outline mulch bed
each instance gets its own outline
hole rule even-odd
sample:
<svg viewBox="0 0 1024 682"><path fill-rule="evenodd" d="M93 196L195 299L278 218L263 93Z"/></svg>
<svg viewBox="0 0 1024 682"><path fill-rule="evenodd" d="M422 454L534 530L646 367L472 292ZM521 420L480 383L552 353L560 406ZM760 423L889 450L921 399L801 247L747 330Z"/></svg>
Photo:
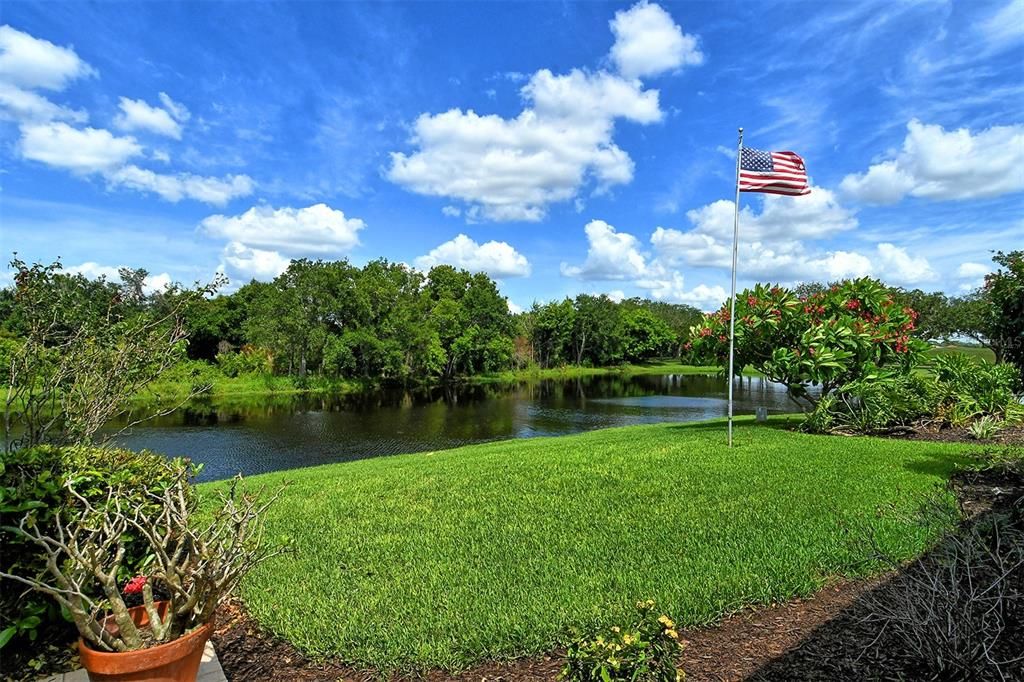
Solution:
<svg viewBox="0 0 1024 682"><path fill-rule="evenodd" d="M890 434L891 437L915 440L946 442L961 442L974 444L1005 445L1024 445L1024 425L1017 425L1013 426L1004 426L992 439L983 441L976 440L971 437L966 427L941 427L919 426L910 431Z"/></svg>

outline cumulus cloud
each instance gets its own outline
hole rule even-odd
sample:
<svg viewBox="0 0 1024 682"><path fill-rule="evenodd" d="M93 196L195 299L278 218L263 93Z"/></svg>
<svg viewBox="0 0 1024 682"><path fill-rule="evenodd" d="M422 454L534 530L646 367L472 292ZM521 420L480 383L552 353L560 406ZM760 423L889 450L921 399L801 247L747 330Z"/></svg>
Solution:
<svg viewBox="0 0 1024 682"><path fill-rule="evenodd" d="M171 157L163 150L149 152L132 136L120 136L102 128L72 126L88 121L87 113L56 104L35 90L61 91L74 79L96 75L95 70L77 56L72 48L58 46L3 25L0 29L0 119L16 121L19 125L20 138L16 147L22 158L38 162L83 176L100 175L110 187L124 187L152 193L173 202L187 198L214 205L223 205L232 199L251 194L256 185L247 175L228 175L222 178L193 175L189 173L162 174L142 168L129 162L144 155L167 164ZM124 130L144 130L181 140L181 123L191 118L188 109L161 91L159 98L163 108L123 97L114 124Z"/></svg>
<svg viewBox="0 0 1024 682"><path fill-rule="evenodd" d="M133 137L116 137L107 130L88 127L81 129L75 128L63 122L52 122L43 124L32 124L23 126L19 147L23 158L41 162L54 167L66 169L78 173L89 173L111 171L122 165L129 159L142 153L142 148Z"/></svg>
<svg viewBox="0 0 1024 682"><path fill-rule="evenodd" d="M633 285L645 290L653 299L694 305L705 308L712 307L724 298L722 287L701 285L688 290L683 275L658 258L651 258L641 251L641 243L634 235L620 232L603 220L593 220L584 227L588 242L587 257L582 265L574 266L562 262L561 271L563 276L586 280L610 281L630 281Z"/></svg>
<svg viewBox="0 0 1024 682"><path fill-rule="evenodd" d="M878 204L895 203L908 195L935 201L989 198L1024 190L1024 125L995 126L973 133L966 128L948 131L938 125L927 125L915 119L909 122L902 148L894 158L884 160L869 167L864 173L846 175L839 188L847 194L867 203Z"/></svg>
<svg viewBox="0 0 1024 682"><path fill-rule="evenodd" d="M19 88L9 83L0 80L0 119L12 120L17 122L30 123L41 123L57 120L82 123L89 118L84 111L71 109L54 103L42 96L34 92Z"/></svg>
<svg viewBox="0 0 1024 682"><path fill-rule="evenodd" d="M119 270L126 266L105 266L92 261L88 261L78 265L66 267L65 271L71 274L80 274L89 279L97 279L102 277L111 282L120 282ZM168 288L174 282L167 272L156 274L149 274L143 281L143 291L148 294L162 291Z"/></svg>
<svg viewBox="0 0 1024 682"><path fill-rule="evenodd" d="M303 208L256 206L236 216L212 215L201 221L199 229L209 236L229 240L222 254L222 269L233 278L248 279L270 279L284 271L292 259L308 257L343 256L359 245L358 232L365 228L365 223L357 218L347 218L342 211L320 203Z"/></svg>
<svg viewBox="0 0 1024 682"><path fill-rule="evenodd" d="M694 35L683 34L682 29L662 7L644 0L627 10L617 12L609 24L616 39L609 56L621 74L628 78L642 78L676 70L686 65L700 65L703 61L703 55L698 46L698 40Z"/></svg>
<svg viewBox="0 0 1024 682"><path fill-rule="evenodd" d="M117 127L127 131L144 130L175 139L181 140L181 128L178 122L166 109L152 106L142 100L135 100L121 96L119 106L121 112L115 117L114 122Z"/></svg>
<svg viewBox="0 0 1024 682"><path fill-rule="evenodd" d="M255 279L264 281L273 279L286 270L290 263L291 259L273 250L255 249L238 242L229 242L224 248L221 258L222 262L220 270L234 280L248 280Z"/></svg>
<svg viewBox="0 0 1024 682"><path fill-rule="evenodd" d="M96 75L96 71L79 57L72 48L57 46L50 42L17 30L7 24L0 28L0 80L25 89L44 89L54 91L63 90L69 82L77 78Z"/></svg>
<svg viewBox="0 0 1024 682"><path fill-rule="evenodd" d="M56 120L84 123L88 118L85 112L58 105L41 95L36 90L62 91L73 79L95 75L95 71L75 54L73 49L60 47L5 25L0 28L0 119L11 120L21 123L43 123Z"/></svg>
<svg viewBox="0 0 1024 682"><path fill-rule="evenodd" d="M632 181L635 163L613 140L615 124L620 119L644 125L662 120L658 90L644 88L634 69L650 74L679 66L692 56L671 37L685 38L665 11L655 5L642 4L612 21L630 75L575 68L559 76L544 68L534 73L520 90L525 107L514 119L455 109L436 114L422 114L413 124L411 142L417 149L411 153L393 152L387 178L415 193L465 201L467 220L518 221L540 221L552 203L574 200L586 186L598 194ZM649 32L657 53L666 53L655 63L653 53L640 53L638 46Z"/></svg>
<svg viewBox="0 0 1024 682"><path fill-rule="evenodd" d="M601 220L591 220L584 229L588 242L587 257L582 265L574 266L564 262L561 265L561 272L564 276L587 280L618 280L635 279L643 276L647 269L646 259L640 251L640 242L631 234L617 232L614 227Z"/></svg>
<svg viewBox="0 0 1024 682"><path fill-rule="evenodd" d="M104 175L111 185L152 192L167 200L175 203L186 198L213 205L221 206L233 199L251 194L254 189L254 182L247 175L230 175L220 178L194 175L189 173L165 174L158 173L132 165L128 165Z"/></svg>
<svg viewBox="0 0 1024 682"><path fill-rule="evenodd" d="M527 258L505 242L491 241L479 244L464 234L459 234L453 239L438 246L425 255L414 260L416 267L425 270L439 264L447 264L474 272L483 272L494 278L523 277L530 275L531 268Z"/></svg>
<svg viewBox="0 0 1024 682"><path fill-rule="evenodd" d="M343 212L321 203L302 208L284 207L277 209L267 206L255 206L237 216L212 215L206 218L199 225L210 236L223 238L250 246L275 250L298 257L321 254L344 254L359 244L358 232L365 228L365 223L357 218L347 218Z"/></svg>
<svg viewBox="0 0 1024 682"><path fill-rule="evenodd" d="M906 249L889 243L878 243L867 253L809 248L807 243L827 239L858 226L856 216L840 204L832 193L822 188L815 188L807 197L766 197L761 212L757 213L747 205L741 211L740 272L743 277L780 281L827 280L871 275L902 284L912 284L936 280L937 276L925 257L909 255ZM693 266L731 269L734 205L732 201L721 200L687 212L691 230L656 227L650 240L658 261L669 267Z"/></svg>

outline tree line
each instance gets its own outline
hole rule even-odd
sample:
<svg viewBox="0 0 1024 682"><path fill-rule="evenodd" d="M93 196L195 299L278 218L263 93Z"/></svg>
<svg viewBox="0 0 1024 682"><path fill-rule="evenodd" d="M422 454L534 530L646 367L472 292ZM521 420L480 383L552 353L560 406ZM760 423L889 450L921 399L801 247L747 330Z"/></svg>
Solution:
<svg viewBox="0 0 1024 682"><path fill-rule="evenodd" d="M439 264L426 273L386 260L374 260L359 268L346 261L297 260L272 282L251 281L230 294L193 296L194 290L176 286L160 292L145 292L146 270L122 268L118 282L66 272L57 264L33 269L19 262L20 272L35 273L34 291L45 290L48 300L77 302L60 310L60 324L71 328L105 319L122 320L175 308L186 331L188 359L217 364L226 374L271 373L304 379L310 376L390 382L443 380L534 366L548 367L570 364L597 366L679 355L688 330L702 315L696 308L637 299L615 302L605 296L582 296L534 306L531 310L513 315L495 282L486 275ZM0 338L9 348L28 335L27 314L17 283L0 291ZM188 296L188 305L179 305L183 296Z"/></svg>
<svg viewBox="0 0 1024 682"><path fill-rule="evenodd" d="M269 282L252 281L229 294L193 296L194 290L176 286L160 292L145 291L145 270L121 269L119 283L65 272L55 263L39 286L49 287L49 300L76 301L74 308L61 311L60 324L71 326L112 316L123 319L177 307L187 336L187 358L216 364L229 376L251 373L271 373L299 378L360 379L388 382L429 381L534 367L606 366L664 358L691 360L686 345L691 330L704 316L695 307L636 298L614 301L607 296L582 294L533 306L520 314L512 314L493 279L442 264L425 273L381 258L358 268L347 261L294 260L280 276ZM890 289L900 304L919 312L915 336L927 341L970 339L993 350L1000 360L1006 352L1006 336L992 325L990 292L984 289L958 298L921 290ZM26 337L26 315L18 298L19 282L0 290L0 341L8 347ZM795 289L803 296L828 290L831 284L805 283ZM178 305L188 295L188 305Z"/></svg>

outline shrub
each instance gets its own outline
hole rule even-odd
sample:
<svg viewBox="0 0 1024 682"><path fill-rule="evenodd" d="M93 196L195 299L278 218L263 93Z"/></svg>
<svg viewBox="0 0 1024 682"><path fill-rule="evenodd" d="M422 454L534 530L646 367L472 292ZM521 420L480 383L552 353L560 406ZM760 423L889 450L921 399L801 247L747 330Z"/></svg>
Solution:
<svg viewBox="0 0 1024 682"><path fill-rule="evenodd" d="M241 375L254 374L271 374L273 367L273 358L269 351L247 344L237 352L231 351L221 352L216 355L216 363L225 376L234 378Z"/></svg>
<svg viewBox="0 0 1024 682"><path fill-rule="evenodd" d="M956 353L935 357L933 363L933 369L940 392L940 415L944 420L956 425L969 423L984 416L990 416L1012 422L1024 419L1024 409L1016 394L1022 388L1020 378L1015 367L1008 364L991 364L961 353Z"/></svg>
<svg viewBox="0 0 1024 682"><path fill-rule="evenodd" d="M683 672L675 666L681 647L673 621L665 615L656 618L654 601L637 602L638 617L634 623L624 628L612 627L606 635L578 639L567 647L567 659L560 678L574 682L608 682L612 680L628 680L638 682L674 682L683 678Z"/></svg>
<svg viewBox="0 0 1024 682"><path fill-rule="evenodd" d="M4 548L0 565L0 571L22 575L36 575L45 570L47 556L20 534L12 531L27 514L32 525L48 531L56 527L57 515L66 520L80 513L80 505L67 495L64 486L68 480L76 480L76 489L94 506L103 507L109 486L116 485L129 492L126 502L144 510L149 503L142 493L143 486L161 490L172 483L174 471L196 471L186 460L172 460L169 468L167 458L154 453L81 446L64 447L40 446L0 454L0 543ZM42 629L62 627L63 620L59 609L44 595L28 591L11 580L0 580L0 646L24 638L34 641ZM130 532L127 537L125 562L119 579L127 579L144 567L149 559L147 545Z"/></svg>
<svg viewBox="0 0 1024 682"><path fill-rule="evenodd" d="M842 386L833 393L822 398L805 420L802 428L814 432L877 433L906 427L936 410L938 392L933 380L917 375L908 374L865 378Z"/></svg>
<svg viewBox="0 0 1024 682"><path fill-rule="evenodd" d="M750 364L769 379L784 384L794 399L814 406L818 402L812 387L820 387L819 396L826 396L839 387L883 373L908 373L926 345L912 336L917 315L912 309L896 304L889 289L876 280L864 278L838 283L825 292L802 296L789 289L759 284L736 297L735 349L736 372ZM728 300L717 313L707 315L701 323L691 329L690 347L699 361L727 366L729 353L730 306Z"/></svg>

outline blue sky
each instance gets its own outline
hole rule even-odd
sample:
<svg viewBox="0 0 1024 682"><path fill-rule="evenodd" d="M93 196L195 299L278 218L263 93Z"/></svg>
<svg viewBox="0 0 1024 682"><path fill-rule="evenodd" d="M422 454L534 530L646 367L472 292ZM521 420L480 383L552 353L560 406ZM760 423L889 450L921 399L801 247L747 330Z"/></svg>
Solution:
<svg viewBox="0 0 1024 682"><path fill-rule="evenodd" d="M0 242L29 261L60 258L67 268L96 276L126 265L148 269L152 285L206 279L223 270L236 286L251 278L270 279L293 258L349 258L357 265L380 256L423 269L443 261L494 275L514 308L581 292L638 295L714 308L728 291L736 126L745 126L747 146L801 153L814 187L807 197L742 196L740 281L798 282L871 274L900 285L959 293L979 284L994 250L1024 247L1024 0L885 2L729 3L482 3L110 4L5 2L0 31Z"/></svg>

